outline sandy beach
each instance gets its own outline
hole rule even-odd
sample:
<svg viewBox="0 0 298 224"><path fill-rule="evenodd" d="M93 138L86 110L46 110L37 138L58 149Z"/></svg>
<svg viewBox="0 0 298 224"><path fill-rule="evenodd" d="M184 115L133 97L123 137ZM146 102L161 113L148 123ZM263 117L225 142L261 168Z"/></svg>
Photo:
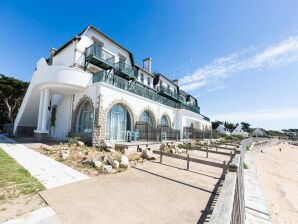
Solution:
<svg viewBox="0 0 298 224"><path fill-rule="evenodd" d="M298 223L298 146L294 146L284 142L280 142L269 147L264 146L263 153L259 153L256 157L256 166L258 179L267 202L270 215L273 223Z"/></svg>

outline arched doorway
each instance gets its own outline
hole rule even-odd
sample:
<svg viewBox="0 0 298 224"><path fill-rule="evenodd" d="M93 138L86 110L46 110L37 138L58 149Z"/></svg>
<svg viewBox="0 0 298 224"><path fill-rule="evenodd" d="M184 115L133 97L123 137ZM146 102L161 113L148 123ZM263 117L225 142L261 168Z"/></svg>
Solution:
<svg viewBox="0 0 298 224"><path fill-rule="evenodd" d="M161 117L160 124L162 126L170 127L170 121L168 117L169 116L164 115Z"/></svg>
<svg viewBox="0 0 298 224"><path fill-rule="evenodd" d="M93 104L88 101L82 104L79 109L76 124L76 132L81 133L91 133L93 128Z"/></svg>
<svg viewBox="0 0 298 224"><path fill-rule="evenodd" d="M169 118L165 115L163 115L160 120L160 126L161 136L161 140L167 140L169 136L168 136L170 132L170 123Z"/></svg>
<svg viewBox="0 0 298 224"><path fill-rule="evenodd" d="M144 110L140 115L139 119L136 123L135 128L136 126L136 130L139 134L139 139L145 141L157 141L155 140L159 139L159 133L157 128L156 127L156 122L154 114L149 110Z"/></svg>
<svg viewBox="0 0 298 224"><path fill-rule="evenodd" d="M151 126L153 126L153 119L148 111L144 111L144 113L143 111L140 117L140 121L146 123Z"/></svg>
<svg viewBox="0 0 298 224"><path fill-rule="evenodd" d="M131 130L132 125L131 116L129 112L126 107L125 107L121 104L117 104L113 106L108 114L106 122L106 138L107 140L118 141L122 141L126 140L127 132Z"/></svg>

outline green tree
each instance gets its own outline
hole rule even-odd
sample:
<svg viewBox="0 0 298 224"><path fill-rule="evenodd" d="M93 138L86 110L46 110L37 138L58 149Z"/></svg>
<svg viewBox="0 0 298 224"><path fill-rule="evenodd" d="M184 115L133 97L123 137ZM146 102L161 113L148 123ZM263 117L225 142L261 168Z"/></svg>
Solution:
<svg viewBox="0 0 298 224"><path fill-rule="evenodd" d="M221 124L223 124L223 122L219 121L216 121L212 122L212 128L213 130L217 129L217 127Z"/></svg>
<svg viewBox="0 0 298 224"><path fill-rule="evenodd" d="M12 77L8 77L4 75L0 74L0 110L1 114L0 119L0 124L2 125L6 123L12 123L14 120L17 114L18 110L20 106L29 84L28 82L24 82L20 80L18 80Z"/></svg>
<svg viewBox="0 0 298 224"><path fill-rule="evenodd" d="M245 122L241 122L242 129L247 132L251 132L250 126L251 126L249 123Z"/></svg>
<svg viewBox="0 0 298 224"><path fill-rule="evenodd" d="M225 120L224 125L227 129L232 130L236 128L237 124L235 125L234 123L230 123L226 121Z"/></svg>

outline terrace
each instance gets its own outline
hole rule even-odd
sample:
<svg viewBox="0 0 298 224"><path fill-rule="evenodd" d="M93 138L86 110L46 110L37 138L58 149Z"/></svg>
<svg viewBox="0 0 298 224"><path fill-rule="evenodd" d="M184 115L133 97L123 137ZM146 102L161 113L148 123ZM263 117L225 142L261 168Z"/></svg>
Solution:
<svg viewBox="0 0 298 224"><path fill-rule="evenodd" d="M98 46L97 42L86 48L85 55L85 69L86 69L89 63L90 63L99 67L103 69L109 69L114 68L115 64L115 59L114 55L111 54L105 50L99 45Z"/></svg>
<svg viewBox="0 0 298 224"><path fill-rule="evenodd" d="M187 105L178 100L182 97L177 94L176 100L170 99L159 94L153 89L147 87L139 83L135 83L106 71L102 71L93 75L93 83L102 82L130 92L135 94L146 98L160 103L174 108L184 109L200 114L200 108ZM206 117L202 115L205 120L209 121L209 118Z"/></svg>
<svg viewBox="0 0 298 224"><path fill-rule="evenodd" d="M116 74L127 79L132 80L130 79L135 79L137 78L136 69L129 65L130 64L125 63L125 61L119 61L119 62L115 64L115 74Z"/></svg>

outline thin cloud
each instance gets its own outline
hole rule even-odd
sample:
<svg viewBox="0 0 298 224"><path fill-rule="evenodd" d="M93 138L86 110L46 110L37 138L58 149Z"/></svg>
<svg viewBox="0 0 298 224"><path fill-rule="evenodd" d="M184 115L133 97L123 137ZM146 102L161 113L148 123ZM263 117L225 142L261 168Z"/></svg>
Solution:
<svg viewBox="0 0 298 224"><path fill-rule="evenodd" d="M235 112L220 114L218 114L211 116L212 120L220 120L224 121L225 120L231 122L239 122L243 121L250 122L260 121L289 120L298 120L298 107L294 107L292 108L285 108L265 109L261 109L249 112Z"/></svg>
<svg viewBox="0 0 298 224"><path fill-rule="evenodd" d="M183 76L179 81L183 90L189 91L202 88L215 83L219 81L217 80L223 79L243 71L254 69L270 69L284 66L288 64L293 63L298 61L298 36L291 36L275 44L268 47L261 51L257 52L246 52L234 53L227 56L216 59L214 61L207 65L197 69L192 74Z"/></svg>

